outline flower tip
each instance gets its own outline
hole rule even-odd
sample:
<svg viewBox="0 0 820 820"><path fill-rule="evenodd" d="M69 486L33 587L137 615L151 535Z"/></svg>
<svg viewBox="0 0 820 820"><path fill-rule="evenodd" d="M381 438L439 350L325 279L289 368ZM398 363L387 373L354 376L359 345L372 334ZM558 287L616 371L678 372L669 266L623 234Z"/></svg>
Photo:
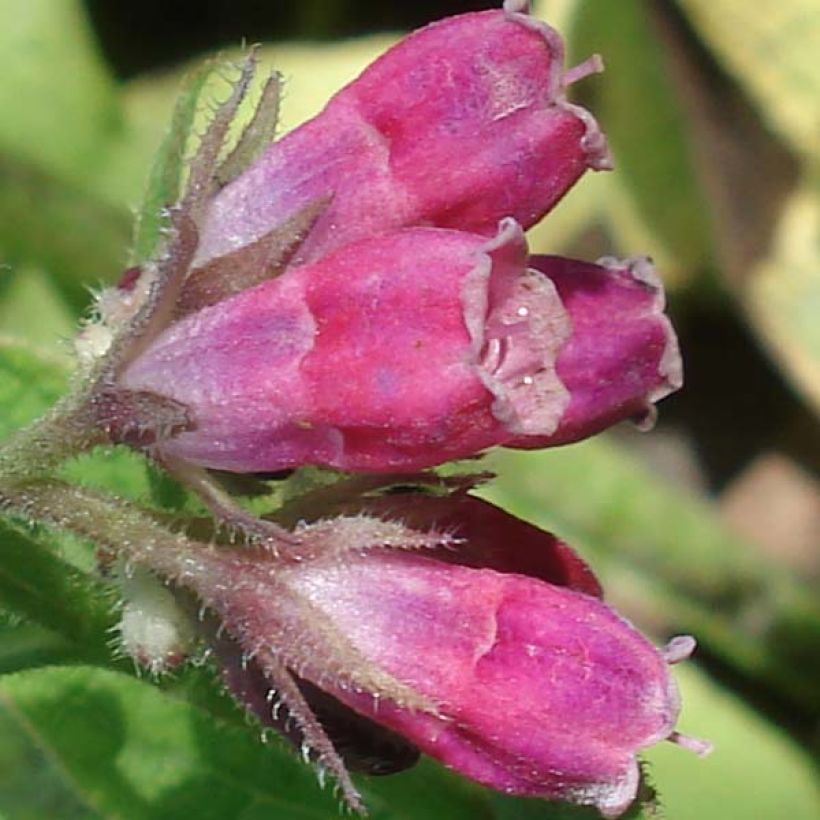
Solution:
<svg viewBox="0 0 820 820"><path fill-rule="evenodd" d="M659 414L657 409L654 404L648 404L643 410L629 419L634 428L643 433L650 432L655 428Z"/></svg>
<svg viewBox="0 0 820 820"><path fill-rule="evenodd" d="M658 374L663 380L648 397L651 404L680 389L683 384L683 365L677 336L671 323L664 313L666 303L663 284L650 256L639 256L623 259L617 259L613 257L605 257L598 260L598 264L613 269L626 268L634 280L642 284L656 296L651 307L662 322L666 338L664 349L658 364ZM642 417L635 422L642 431L652 429L656 416L649 412L646 418Z"/></svg>
<svg viewBox="0 0 820 820"><path fill-rule="evenodd" d="M504 0L503 11L508 20L518 23L537 32L543 39L551 56L553 70L547 98L578 118L583 124L585 130L579 145L585 154L587 167L593 170L612 170L613 162L606 138L594 116L583 107L567 102L564 97L565 88L591 74L600 73L604 70L603 60L599 54L594 54L578 65L568 70L563 69L565 54L564 40L558 32L544 21L530 16L530 3L526 0Z"/></svg>
<svg viewBox="0 0 820 820"><path fill-rule="evenodd" d="M523 14L527 16L530 12L530 4L529 0L504 0L502 5L505 15Z"/></svg>
<svg viewBox="0 0 820 820"><path fill-rule="evenodd" d="M694 652L697 646L697 640L692 636L688 635L674 636L666 645L662 651L662 654L667 664L673 665L689 659Z"/></svg>
<svg viewBox="0 0 820 820"><path fill-rule="evenodd" d="M632 760L627 769L617 782L589 786L573 798L573 802L577 802L582 805L594 806L606 820L615 820L625 814L636 800L640 784L640 769L636 760Z"/></svg>
<svg viewBox="0 0 820 820"><path fill-rule="evenodd" d="M710 741L704 739L691 736L675 731L667 737L667 741L686 749L701 758L705 758L712 753L714 746Z"/></svg>
<svg viewBox="0 0 820 820"><path fill-rule="evenodd" d="M589 168L596 171L608 171L614 169L614 162L607 140L600 127L590 114L587 123L587 131L582 140L581 145L585 152Z"/></svg>
<svg viewBox="0 0 820 820"><path fill-rule="evenodd" d="M595 53L579 64L568 70L564 73L563 80L564 87L567 87L593 74L603 73L605 69L604 61L600 54Z"/></svg>

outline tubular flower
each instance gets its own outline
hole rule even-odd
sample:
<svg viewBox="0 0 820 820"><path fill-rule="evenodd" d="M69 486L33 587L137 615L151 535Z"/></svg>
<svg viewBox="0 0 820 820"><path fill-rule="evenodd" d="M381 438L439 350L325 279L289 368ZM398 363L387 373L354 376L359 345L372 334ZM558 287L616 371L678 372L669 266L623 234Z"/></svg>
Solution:
<svg viewBox="0 0 820 820"><path fill-rule="evenodd" d="M587 436L620 419L645 414L653 401L679 386L680 369L676 341L663 311L659 283L650 277L648 263L607 263L607 267L541 257L529 262L520 226L506 219L495 238L444 229L413 228L357 242L172 324L121 376L126 389L160 394L190 408L196 427L160 445L160 452L209 467L244 472L274 470L308 463L366 471L415 470L470 455L496 444L538 448Z"/></svg>
<svg viewBox="0 0 820 820"><path fill-rule="evenodd" d="M605 815L617 816L635 799L639 775L636 752L661 740L681 741L674 728L680 706L668 665L690 654L694 641L678 638L665 656L596 596L601 591L585 563L559 540L467 494L439 497L405 493L355 502L359 512L302 526L305 540L326 538L328 533L374 532L374 515L391 516L404 510L415 526L445 524L458 541L424 555L382 549L376 536L367 552L338 553L281 568L263 551L232 553L208 551L185 559L183 583L193 586L227 631L214 644L228 686L264 723L282 728L280 708L300 727L289 733L320 765L345 772L336 752L317 754L309 723L319 713L319 738L327 730L354 765L367 758L368 736L384 751L385 736L374 730L365 735L348 709L394 733L384 763L388 772L413 763L413 746L467 776L500 791L596 805ZM344 727L357 726L358 743L352 746Z"/></svg>
<svg viewBox="0 0 820 820"><path fill-rule="evenodd" d="M606 167L606 144L590 114L565 100L566 85L599 66L595 58L565 73L561 38L552 29L517 10L521 4L509 0L502 10L461 15L427 27L405 38L335 96L319 116L273 144L244 171L190 213L186 270L165 323L118 372L117 386L130 395L110 402L108 429L150 447L162 459L235 472L274 471L308 464L375 472L424 469L498 445L525 448L553 446L583 438L625 418L652 419L653 403L682 384L677 341L663 310L662 289L647 260L607 261L597 265L551 257L529 257L522 231L542 217L588 167ZM148 290L148 276L128 277L100 312L114 317ZM167 414L158 435L133 414L149 401Z"/></svg>
<svg viewBox="0 0 820 820"><path fill-rule="evenodd" d="M212 200L205 219L197 262L201 266L264 237L274 226L283 224L313 201L327 200L327 206L297 251L298 261L313 261L335 248L361 238L410 225L430 225L492 235L501 217L514 217L526 229L541 219L588 168L609 168L606 143L590 113L566 101L566 86L599 67L595 59L567 73L564 68L564 48L560 36L547 25L513 9L521 4L507 2L505 9L455 16L427 26L403 39L330 100L321 114L272 144L255 164L226 187Z"/></svg>
<svg viewBox="0 0 820 820"><path fill-rule="evenodd" d="M411 740L421 750L479 782L508 793L555 798L596 805L605 813L620 814L635 797L639 775L634 753L671 735L678 713L678 696L661 655L634 629L596 599L524 577L442 564L417 556L391 554L297 573L289 580L293 589L333 623L366 659L437 704L439 714L401 708L387 701L374 704L372 694L332 689L337 698Z"/></svg>

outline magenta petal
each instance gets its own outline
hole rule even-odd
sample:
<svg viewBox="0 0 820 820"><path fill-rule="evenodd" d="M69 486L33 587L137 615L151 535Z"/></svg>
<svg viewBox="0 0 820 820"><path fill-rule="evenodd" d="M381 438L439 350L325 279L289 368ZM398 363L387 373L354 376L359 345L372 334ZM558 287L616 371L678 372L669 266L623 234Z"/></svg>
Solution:
<svg viewBox="0 0 820 820"><path fill-rule="evenodd" d="M419 556L383 554L340 565L316 566L292 572L286 584L327 617L370 662L439 704L440 716L414 712L346 690L333 690L336 697L407 737L418 747L458 771L500 791L589 803L612 815L622 812L635 796L638 779L635 752L671 735L679 709L677 693L662 655L626 622L595 598L528 578L442 564ZM306 677L321 673L308 667Z"/></svg>
<svg viewBox="0 0 820 820"><path fill-rule="evenodd" d="M572 331L557 357L556 372L571 398L555 434L545 438L519 438L508 446L531 448L567 443L590 436L623 419L652 420L654 403L682 386L682 365L676 336L664 309L665 300L661 281L647 258L621 260L606 258L595 264L552 256L533 256L529 264L550 278L569 316Z"/></svg>
<svg viewBox="0 0 820 820"><path fill-rule="evenodd" d="M535 223L555 204L588 167L607 167L606 145L592 116L565 100L565 86L574 76L565 77L561 36L546 25L519 13L497 10L447 18L411 34L367 68L359 78L336 94L319 115L273 144L255 164L216 196L205 219L197 265L226 254L257 239L313 201L331 196L330 204L309 234L296 261L313 261L333 248L367 236L410 225L430 225L491 234L502 217L512 216L526 228Z"/></svg>

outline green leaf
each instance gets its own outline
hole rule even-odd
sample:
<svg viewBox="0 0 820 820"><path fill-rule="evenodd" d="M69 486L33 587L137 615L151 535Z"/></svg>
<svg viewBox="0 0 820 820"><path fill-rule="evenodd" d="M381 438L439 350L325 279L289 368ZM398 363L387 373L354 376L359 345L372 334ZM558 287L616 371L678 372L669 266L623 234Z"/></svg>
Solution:
<svg viewBox="0 0 820 820"><path fill-rule="evenodd" d="M108 143L121 129L121 117L113 83L97 52L80 0L28 0L24 3L0 0L0 109L4 113L0 122L0 151L28 161L34 166L87 189ZM97 229L92 221L84 233Z"/></svg>
<svg viewBox="0 0 820 820"><path fill-rule="evenodd" d="M108 644L109 632L115 623L110 598L102 584L59 557L39 539L28 535L12 524L0 520L0 606L45 627L71 644L88 660L108 662L111 654Z"/></svg>
<svg viewBox="0 0 820 820"><path fill-rule="evenodd" d="M150 258L155 251L160 239L160 232L165 222L162 215L162 209L176 202L179 196L185 168L186 147L194 131L194 124L202 104L202 93L213 71L214 65L209 63L192 73L177 99L169 129L156 154L149 176L145 195L138 214L137 225L131 263L138 264Z"/></svg>
<svg viewBox="0 0 820 820"><path fill-rule="evenodd" d="M338 806L329 789L318 789L312 771L277 743L262 745L253 732L215 722L189 704L167 697L154 687L121 674L90 667L64 667L24 672L0 678L0 702L37 749L59 763L76 801L82 801L104 817L120 816L135 820L158 820L190 816L202 820L240 819L324 820L338 816ZM376 820L428 820L432 817L465 820L509 818L585 820L596 815L587 809L506 798L471 784L426 760L416 770L393 777L368 779L361 785Z"/></svg>
<svg viewBox="0 0 820 820"><path fill-rule="evenodd" d="M68 370L65 359L49 351L35 347L32 343L23 340L0 336L0 439L44 413L65 390L68 382Z"/></svg>
<svg viewBox="0 0 820 820"><path fill-rule="evenodd" d="M263 746L250 732L218 725L190 705L170 699L154 687L124 675L95 668L42 669L6 676L0 682L0 700L39 748L59 763L76 796L104 817L155 820L195 817L199 820L267 817L326 820L337 815L337 804L329 791L319 792L312 772L276 745Z"/></svg>
<svg viewBox="0 0 820 820"><path fill-rule="evenodd" d="M664 46L652 24L651 4L633 2L601 3L596 0L582 0L575 5L571 27L565 31L572 62L579 61L594 53L601 53L606 65L605 75L583 81L578 91L589 105L610 141L616 168L612 184L614 193L620 191L622 201L609 201L606 213L616 233L625 228L629 240L634 223L640 223L652 244L646 248L673 276L700 268L711 254L707 203L699 185L688 138L686 116L677 99L665 59Z"/></svg>
<svg viewBox="0 0 820 820"><path fill-rule="evenodd" d="M817 68L817 56L820 49L820 8L814 0L780 0L776 3L754 5L742 0L677 0L694 27L716 54L724 66L755 100L760 114L785 141L805 153L820 156L818 125L820 114L820 72Z"/></svg>

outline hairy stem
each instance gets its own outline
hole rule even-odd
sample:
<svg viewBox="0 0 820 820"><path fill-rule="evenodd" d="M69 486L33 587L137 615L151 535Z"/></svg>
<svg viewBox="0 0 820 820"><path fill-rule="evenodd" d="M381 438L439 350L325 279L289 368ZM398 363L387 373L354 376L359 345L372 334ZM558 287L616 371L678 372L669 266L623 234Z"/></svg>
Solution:
<svg viewBox="0 0 820 820"><path fill-rule="evenodd" d="M0 484L6 483L13 484L44 475L55 468L63 461L72 456L88 450L106 440L105 432L89 422L87 411L88 397L84 391L78 394L70 394L58 402L47 414L17 432L0 446Z"/></svg>
<svg viewBox="0 0 820 820"><path fill-rule="evenodd" d="M275 522L259 518L241 507L228 493L224 491L205 469L181 460L164 458L159 461L167 471L189 489L195 492L219 522L232 529L237 531L270 550L273 555L288 555L299 543L299 538Z"/></svg>
<svg viewBox="0 0 820 820"><path fill-rule="evenodd" d="M56 480L41 480L32 482L7 485L0 483L0 511L22 519L29 523L41 523L92 541L98 546L106 548L128 560L143 563L166 578L185 582L195 569L196 557L206 545L196 545L184 536L172 533L133 504L118 498Z"/></svg>

